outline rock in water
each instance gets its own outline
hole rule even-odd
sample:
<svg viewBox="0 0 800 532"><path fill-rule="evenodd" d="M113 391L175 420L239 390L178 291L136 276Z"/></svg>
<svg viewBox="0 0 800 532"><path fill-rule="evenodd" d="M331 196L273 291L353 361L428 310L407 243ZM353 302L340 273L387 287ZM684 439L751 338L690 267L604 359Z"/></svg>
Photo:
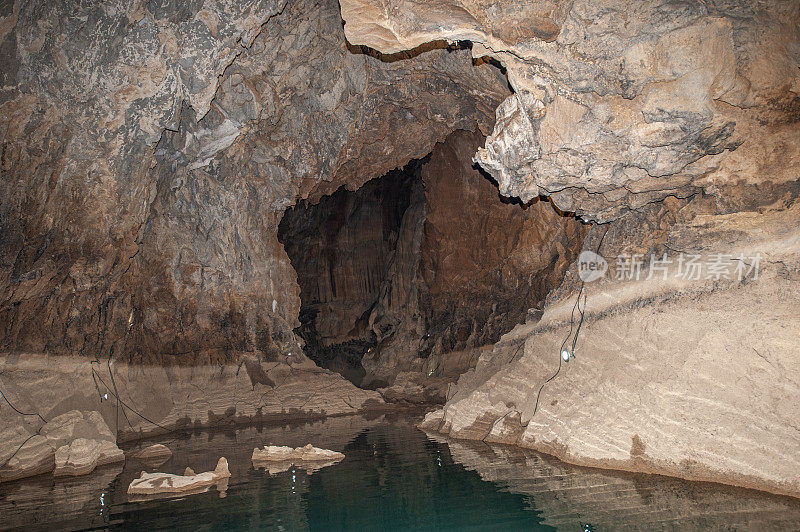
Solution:
<svg viewBox="0 0 800 532"><path fill-rule="evenodd" d="M345 455L339 452L318 448L308 444L303 447L292 448L287 446L266 446L262 449L254 449L252 457L253 462L316 461L337 461L343 459Z"/></svg>
<svg viewBox="0 0 800 532"><path fill-rule="evenodd" d="M54 476L77 476L90 473L98 466L125 460L124 453L112 442L101 440L91 440L83 438L74 439L69 445L60 446L55 453L55 465Z"/></svg>
<svg viewBox="0 0 800 532"><path fill-rule="evenodd" d="M54 476L73 476L86 474L92 471L98 466L124 460L124 454L116 445L115 438L103 419L99 412L73 410L60 415L45 423L36 434L32 435L22 428L10 431L3 431L0 441L0 460L8 460L0 469L0 481L8 481L53 471Z"/></svg>
<svg viewBox="0 0 800 532"><path fill-rule="evenodd" d="M148 466L154 468L159 466L166 462L172 455L171 449L161 444L154 444L141 449L136 452L131 454L131 457L136 459L142 462Z"/></svg>
<svg viewBox="0 0 800 532"><path fill-rule="evenodd" d="M227 459L221 456L214 471L191 475L178 475L163 473L147 473L143 471L140 477L136 479L128 486L128 496L178 495L199 493L207 491L213 485L219 485L221 481L226 481L230 476ZM186 473L192 473L191 469L187 468ZM226 487L219 490L223 491L227 486L227 482L223 482Z"/></svg>
<svg viewBox="0 0 800 532"><path fill-rule="evenodd" d="M144 460L148 460L158 458L165 458L173 456L171 450L163 444L154 444L140 450L132 455L135 458Z"/></svg>

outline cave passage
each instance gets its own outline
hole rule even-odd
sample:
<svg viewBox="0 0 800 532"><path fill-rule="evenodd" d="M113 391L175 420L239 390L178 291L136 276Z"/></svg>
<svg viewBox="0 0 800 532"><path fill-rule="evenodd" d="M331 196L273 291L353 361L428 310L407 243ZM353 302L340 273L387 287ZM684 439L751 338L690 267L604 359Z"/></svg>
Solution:
<svg viewBox="0 0 800 532"><path fill-rule="evenodd" d="M489 345L528 317L529 309L540 307L548 293L561 282L565 269L579 251L585 231L575 219L557 213L548 202L536 200L527 206L500 197L496 185L474 166L470 159L484 139L478 132L456 131L425 157L370 181L354 192L343 188L313 204L304 200L285 212L278 233L296 272L301 291L300 327L295 331L305 342L305 353L319 365L338 372L357 385L369 388L388 387L401 372L417 372L431 378L452 379L475 364L478 347Z"/></svg>
<svg viewBox="0 0 800 532"><path fill-rule="evenodd" d="M360 384L366 374L360 360L366 352L377 345L377 333L370 328L370 318L377 305L382 290L392 289L386 286L391 282L389 264L396 260L398 240L409 236L402 228L404 220L421 214L408 211L413 201L418 209L425 199L420 197L422 160L414 160L402 168L370 181L354 192L343 187L314 204L303 201L286 212L279 227L279 240L283 243L297 274L301 290L300 327L295 331L305 342L305 353L320 366L337 371L356 384Z"/></svg>

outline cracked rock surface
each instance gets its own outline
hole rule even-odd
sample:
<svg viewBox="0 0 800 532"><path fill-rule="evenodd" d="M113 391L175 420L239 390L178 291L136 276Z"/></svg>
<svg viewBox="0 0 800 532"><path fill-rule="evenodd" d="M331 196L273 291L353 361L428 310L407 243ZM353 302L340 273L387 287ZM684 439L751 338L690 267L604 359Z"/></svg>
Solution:
<svg viewBox="0 0 800 532"><path fill-rule="evenodd" d="M735 189L743 179L764 189L757 200L763 205L772 203L797 181L800 92L800 29L800 6L778 1L749 4L724 1L675 5L659 1L631 2L608 0L488 3L474 0L450 0L442 2L343 0L341 6L348 40L392 54L434 41L471 41L473 56L494 58L505 66L514 92L498 107L494 130L474 159L497 179L501 193L527 201L539 195L549 195L559 208L602 222L669 196L686 197L701 192L717 196L724 205L724 196L741 196Z"/></svg>

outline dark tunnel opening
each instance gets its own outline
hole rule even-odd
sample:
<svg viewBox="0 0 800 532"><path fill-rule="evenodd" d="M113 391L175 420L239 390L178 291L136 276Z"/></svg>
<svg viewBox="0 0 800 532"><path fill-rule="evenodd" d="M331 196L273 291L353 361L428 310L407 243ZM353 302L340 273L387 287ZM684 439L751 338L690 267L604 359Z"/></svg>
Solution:
<svg viewBox="0 0 800 532"><path fill-rule="evenodd" d="M300 327L294 331L305 341L305 353L320 366L336 371L361 387L380 388L392 385L399 374L410 372L430 380L451 381L475 364L481 348L495 343L501 335L536 314L528 311L541 307L548 293L561 282L565 270L578 254L586 231L576 219L556 212L548 201L535 200L527 205L499 196L494 180L476 168L470 159L484 138L475 132L456 131L424 158L368 182L354 192L343 188L313 204L304 200L285 212L278 233L296 272L301 291Z"/></svg>

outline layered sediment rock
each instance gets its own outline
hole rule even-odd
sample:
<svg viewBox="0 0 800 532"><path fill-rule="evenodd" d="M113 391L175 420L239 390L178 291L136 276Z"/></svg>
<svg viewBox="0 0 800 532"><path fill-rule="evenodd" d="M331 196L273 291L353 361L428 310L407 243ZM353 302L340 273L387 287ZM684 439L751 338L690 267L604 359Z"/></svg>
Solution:
<svg viewBox="0 0 800 532"><path fill-rule="evenodd" d="M101 424L113 427L113 432L106 428L106 440L127 439L183 428L242 423L292 417L297 419L354 413L379 406L384 402L376 392L358 389L339 375L320 368L301 355L296 355L291 362L266 363L245 357L239 365L176 367L115 363L111 365L91 363L79 357L21 355L0 358L2 387L16 391L11 397L17 404L35 406L47 420L73 405L82 405L96 411L91 413ZM3 417L4 426L17 428L20 423L19 415ZM40 430L40 434L49 439L55 438L48 427L63 416L57 416ZM60 436L54 441L62 445L66 439ZM72 431L76 438L85 433ZM31 432L38 430L32 424Z"/></svg>
<svg viewBox="0 0 800 532"><path fill-rule="evenodd" d="M4 419L0 429L3 436L0 448L0 481L8 481L35 475L52 472L54 476L76 476L90 473L98 466L124 461L124 454L116 445L116 437L111 433L100 412L72 410L44 422L34 431L21 426L12 419Z"/></svg>
<svg viewBox="0 0 800 532"><path fill-rule="evenodd" d="M675 224L663 237L663 251L677 250L666 274L643 264L641 277L628 279L624 264L612 262L607 279L586 285L587 310L575 348L575 358L566 364L559 361L563 343L569 351L579 316L572 315L576 294L552 302L539 322L517 327L480 359L475 370L463 375L444 410L430 416L424 425L456 437L516 444L552 454L566 461L584 465L668 474L696 480L709 480L795 495L800 494L800 432L795 415L800 407L800 344L797 340L800 281L800 237L797 228L800 204L789 209L757 213L695 216L691 221ZM618 236L635 234L635 228L611 225L619 232L608 238L609 247L625 246ZM719 278L710 267L720 253L730 261ZM689 260L701 265L698 277L685 275ZM682 258L684 275L676 276Z"/></svg>

